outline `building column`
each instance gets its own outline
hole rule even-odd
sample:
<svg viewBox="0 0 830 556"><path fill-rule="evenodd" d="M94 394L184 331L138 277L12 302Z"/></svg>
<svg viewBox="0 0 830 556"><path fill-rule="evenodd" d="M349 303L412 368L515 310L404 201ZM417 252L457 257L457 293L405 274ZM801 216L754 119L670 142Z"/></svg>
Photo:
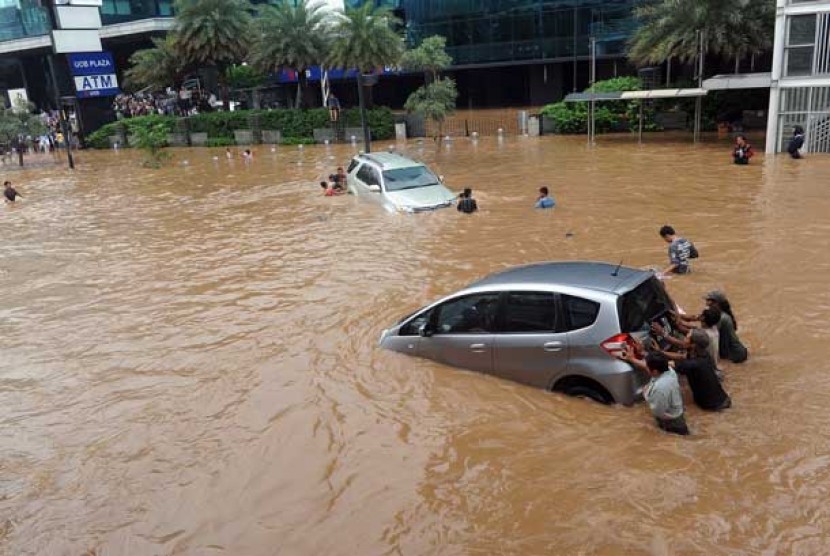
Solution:
<svg viewBox="0 0 830 556"><path fill-rule="evenodd" d="M786 40L786 28L787 18L785 14L786 0L777 0L776 5L775 33L771 74L771 83L768 113L767 137L765 152L770 155L779 152L779 143L778 138L779 134L780 92L780 81L783 75L784 55Z"/></svg>

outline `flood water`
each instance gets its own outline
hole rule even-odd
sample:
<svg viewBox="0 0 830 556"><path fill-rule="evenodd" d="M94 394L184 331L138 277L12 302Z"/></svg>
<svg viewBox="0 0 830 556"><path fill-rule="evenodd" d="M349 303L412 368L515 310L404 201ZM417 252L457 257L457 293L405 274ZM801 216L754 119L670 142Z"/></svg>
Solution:
<svg viewBox="0 0 830 556"><path fill-rule="evenodd" d="M469 217L451 210L419 215L391 215L351 197L323 198L317 182L353 153L351 146L256 148L253 163L225 160L223 150L179 150L168 169L143 170L132 152L80 152L74 175L58 166L7 173L24 197L16 206L0 206L0 553L11 555L191 555L787 554L826 554L830 545L830 374L827 359L830 330L830 257L824 243L830 235L830 157L813 156L801 161L757 156L750 167L732 166L728 142L693 146L690 141L650 135L642 147L629 137L602 137L594 150L581 138L458 139L449 148L412 142L399 148L430 162L454 189L472 185L482 211ZM693 274L666 282L674 298L688 310L699 310L706 290L722 288L730 297L751 356L745 365L724 367L734 407L721 414L703 414L686 398L692 437L683 439L657 432L645 406L607 407L380 350L376 346L381 330L412 310L493 271L538 260L584 259L663 267L667 251L656 230L667 222L695 241L702 255ZM530 209L540 185L549 185L560 206L545 213Z"/></svg>

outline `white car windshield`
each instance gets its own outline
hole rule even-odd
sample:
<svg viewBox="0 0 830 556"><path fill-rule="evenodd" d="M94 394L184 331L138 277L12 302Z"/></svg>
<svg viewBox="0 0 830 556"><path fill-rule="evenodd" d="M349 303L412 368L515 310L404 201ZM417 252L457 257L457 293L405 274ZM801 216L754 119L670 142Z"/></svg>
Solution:
<svg viewBox="0 0 830 556"><path fill-rule="evenodd" d="M415 166L411 167L383 171L384 180L386 187L386 191L390 192L429 186L438 185L440 180L424 166Z"/></svg>

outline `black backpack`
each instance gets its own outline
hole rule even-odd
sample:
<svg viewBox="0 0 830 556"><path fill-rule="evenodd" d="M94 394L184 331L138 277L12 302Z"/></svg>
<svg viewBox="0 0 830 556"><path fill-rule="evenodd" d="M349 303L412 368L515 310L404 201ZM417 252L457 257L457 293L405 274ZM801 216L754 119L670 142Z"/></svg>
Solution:
<svg viewBox="0 0 830 556"><path fill-rule="evenodd" d="M699 258L699 252L695 245L691 242L688 243L690 243L689 252L689 258L691 259L695 259Z"/></svg>

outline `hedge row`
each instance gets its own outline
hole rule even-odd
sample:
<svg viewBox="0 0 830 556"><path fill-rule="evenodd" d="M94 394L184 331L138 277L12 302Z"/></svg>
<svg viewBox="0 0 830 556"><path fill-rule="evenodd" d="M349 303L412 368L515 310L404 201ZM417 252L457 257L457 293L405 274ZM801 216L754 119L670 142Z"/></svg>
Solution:
<svg viewBox="0 0 830 556"><path fill-rule="evenodd" d="M125 131L128 136L135 133L136 128L154 125L160 123L167 127L169 134L187 129L192 133L207 133L211 144L234 144L234 131L254 129L263 130L278 130L282 132L283 140L290 143L313 142L313 130L330 127L329 112L325 107L305 110L286 109L268 110L254 110L206 113L184 118L155 115L145 116L127 119L105 125L87 137L87 145L94 148L110 148L109 137ZM394 138L394 116L388 108L383 107L367 110L367 120L374 139L379 140ZM346 127L360 127L360 114L358 109L341 110L342 125Z"/></svg>

